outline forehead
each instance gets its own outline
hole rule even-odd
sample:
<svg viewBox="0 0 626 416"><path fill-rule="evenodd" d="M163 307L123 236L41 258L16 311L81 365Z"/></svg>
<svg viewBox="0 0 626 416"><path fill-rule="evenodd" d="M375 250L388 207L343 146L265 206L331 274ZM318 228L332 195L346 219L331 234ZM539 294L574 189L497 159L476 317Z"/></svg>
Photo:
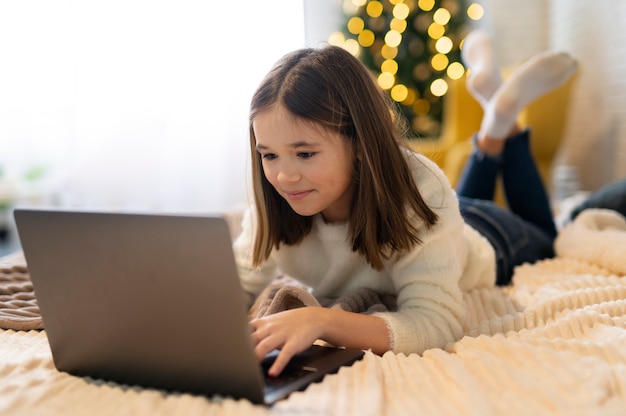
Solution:
<svg viewBox="0 0 626 416"><path fill-rule="evenodd" d="M315 122L295 115L280 105L275 105L258 113L252 123L252 125L257 143L261 143L277 141L304 140L312 142L321 142L338 136L337 133Z"/></svg>

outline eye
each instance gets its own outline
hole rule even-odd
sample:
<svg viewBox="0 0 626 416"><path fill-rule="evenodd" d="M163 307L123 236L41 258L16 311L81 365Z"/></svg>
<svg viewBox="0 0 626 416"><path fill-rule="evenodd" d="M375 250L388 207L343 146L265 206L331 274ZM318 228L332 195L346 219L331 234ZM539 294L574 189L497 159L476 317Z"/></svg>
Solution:
<svg viewBox="0 0 626 416"><path fill-rule="evenodd" d="M308 159L312 157L317 153L313 152L299 152L297 156L303 159Z"/></svg>
<svg viewBox="0 0 626 416"><path fill-rule="evenodd" d="M264 153L266 154L261 154L261 158L264 160L270 161L275 159L277 157L276 154L270 153Z"/></svg>

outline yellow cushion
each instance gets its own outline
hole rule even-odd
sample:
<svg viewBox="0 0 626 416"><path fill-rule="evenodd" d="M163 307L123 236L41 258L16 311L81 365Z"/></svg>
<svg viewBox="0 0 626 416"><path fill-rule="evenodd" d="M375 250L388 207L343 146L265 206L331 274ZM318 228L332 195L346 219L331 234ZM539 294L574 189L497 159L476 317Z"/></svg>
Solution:
<svg viewBox="0 0 626 416"><path fill-rule="evenodd" d="M465 86L465 77L458 80L449 80L449 90L445 97L442 132L439 138L421 138L410 141L412 148L435 161L444 171L454 187L472 150L471 137L479 129L483 112L478 102L470 95ZM539 171L548 189L550 189L551 166L560 144L564 132L573 79L572 77L567 83L537 100L522 111L517 119L521 127L529 126L531 130L531 149ZM495 200L504 206L502 190L498 189Z"/></svg>

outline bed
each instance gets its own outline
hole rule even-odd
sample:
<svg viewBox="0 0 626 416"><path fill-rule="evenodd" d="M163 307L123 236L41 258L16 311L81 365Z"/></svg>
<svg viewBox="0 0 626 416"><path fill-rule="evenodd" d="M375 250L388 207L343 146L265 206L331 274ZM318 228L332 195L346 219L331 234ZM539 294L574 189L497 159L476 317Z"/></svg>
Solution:
<svg viewBox="0 0 626 416"><path fill-rule="evenodd" d="M587 210L561 231L556 242L557 257L517 267L512 286L477 290L464 294L468 314L463 338L440 349L430 349L420 356L388 353L379 357L367 351L362 360L331 375L271 407L256 406L245 400L174 393L72 376L55 370L44 329L38 329L38 312L29 283L26 264L20 252L0 259L0 415L69 415L74 414L157 415L161 414L210 415L235 414L239 415L304 414L335 415L489 415L512 414L626 415L626 219L613 211Z"/></svg>

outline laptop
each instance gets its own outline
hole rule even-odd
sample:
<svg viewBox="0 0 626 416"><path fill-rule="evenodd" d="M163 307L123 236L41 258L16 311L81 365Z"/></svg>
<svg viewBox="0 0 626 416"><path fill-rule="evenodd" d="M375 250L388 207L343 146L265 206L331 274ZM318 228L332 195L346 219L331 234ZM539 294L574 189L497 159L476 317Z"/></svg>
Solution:
<svg viewBox="0 0 626 416"><path fill-rule="evenodd" d="M16 208L13 213L56 368L60 371L97 380L109 380L125 385L134 385L209 396L217 395L236 398L246 398L255 403L270 405L330 373L361 358L364 351L314 345L294 358L280 377L271 378L265 374L277 352L273 352L260 364L254 353L245 301L238 277L227 220L217 216L78 211Z"/></svg>

